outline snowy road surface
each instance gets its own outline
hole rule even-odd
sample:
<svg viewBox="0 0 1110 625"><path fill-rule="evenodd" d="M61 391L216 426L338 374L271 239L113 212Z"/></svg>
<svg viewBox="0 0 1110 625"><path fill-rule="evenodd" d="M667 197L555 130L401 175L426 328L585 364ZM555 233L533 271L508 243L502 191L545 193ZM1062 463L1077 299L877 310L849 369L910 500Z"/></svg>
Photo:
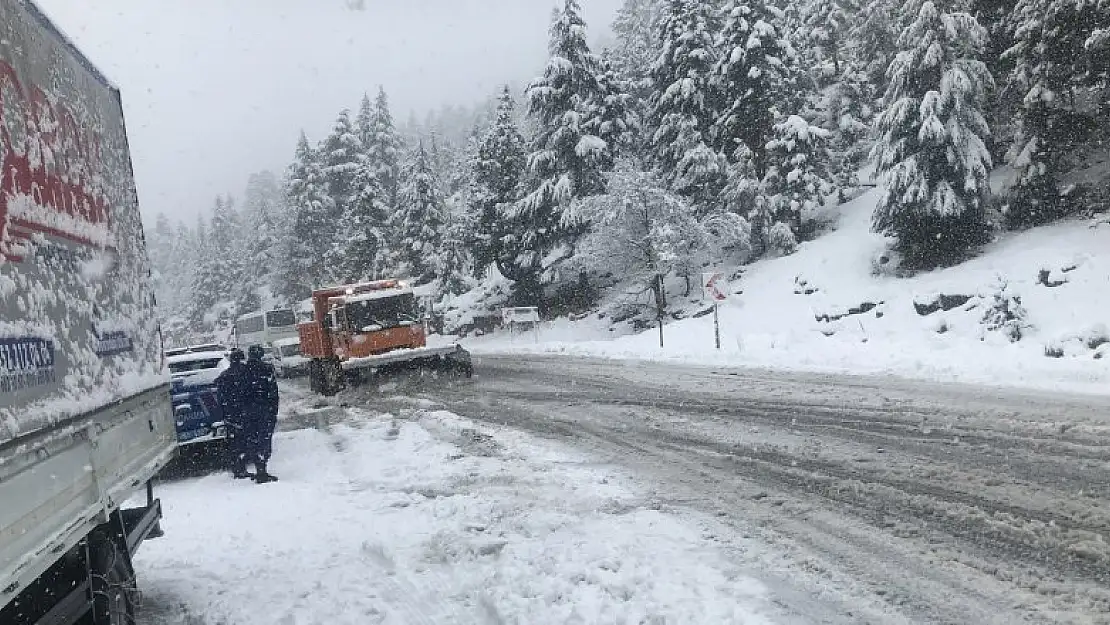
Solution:
<svg viewBox="0 0 1110 625"><path fill-rule="evenodd" d="M666 508L707 512L731 527L733 535L763 543L761 578L801 622L940 623L1110 623L1110 399L1052 395L881 379L703 369L676 365L522 356L486 357L477 360L477 383L428 395L454 412L481 421L512 426L577 445L600 460L630 469ZM819 608L798 599L807 595L824 604Z"/></svg>
<svg viewBox="0 0 1110 625"><path fill-rule="evenodd" d="M505 428L479 426L412 398L366 401L352 395L352 405L318 412L305 391L286 383L284 416L272 468L282 481L264 486L232 481L226 473L168 481L157 489L165 508L165 537L145 543L135 562L144 598L138 620L142 625L392 625L721 624L754 625L782 622L764 586L743 568L745 541L718 538L718 521L693 514L676 514L639 493L623 471L559 445Z"/></svg>
<svg viewBox="0 0 1110 625"><path fill-rule="evenodd" d="M146 602L140 621L148 625L204 625L342 623L678 624L755 623L1110 623L1110 398L1049 395L902 381L532 356L479 357L474 382L375 394L360 389L343 394L324 413L311 410L314 400L299 386L285 386L286 412L274 467L283 481L263 488L217 475L163 485L167 537L144 545L137 566ZM325 413L332 425L312 430Z"/></svg>

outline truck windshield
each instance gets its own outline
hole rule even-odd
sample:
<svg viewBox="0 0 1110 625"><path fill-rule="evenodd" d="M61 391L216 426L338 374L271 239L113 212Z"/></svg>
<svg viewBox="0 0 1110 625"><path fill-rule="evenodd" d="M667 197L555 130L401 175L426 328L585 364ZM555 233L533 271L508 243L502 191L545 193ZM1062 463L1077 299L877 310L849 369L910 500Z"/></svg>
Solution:
<svg viewBox="0 0 1110 625"><path fill-rule="evenodd" d="M415 298L411 293L394 297L375 299L352 303L347 308L348 324L353 331L361 331L365 328L376 325L382 328L389 328L398 327L404 324L412 324L419 321L419 317L416 311L416 303Z"/></svg>
<svg viewBox="0 0 1110 625"><path fill-rule="evenodd" d="M291 310L278 310L271 311L266 314L267 327L288 327L296 324L295 313Z"/></svg>
<svg viewBox="0 0 1110 625"><path fill-rule="evenodd" d="M292 357L301 355L301 348L300 344L292 344L290 345L285 345L280 347L280 353L282 357Z"/></svg>

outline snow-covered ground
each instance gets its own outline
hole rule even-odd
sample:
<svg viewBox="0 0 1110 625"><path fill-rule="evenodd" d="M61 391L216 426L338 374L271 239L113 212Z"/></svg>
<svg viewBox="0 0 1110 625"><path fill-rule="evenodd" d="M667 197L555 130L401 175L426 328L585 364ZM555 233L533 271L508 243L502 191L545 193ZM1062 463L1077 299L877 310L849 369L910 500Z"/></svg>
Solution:
<svg viewBox="0 0 1110 625"><path fill-rule="evenodd" d="M233 481L225 473L167 483L158 489L165 508L165 537L145 544L135 563L145 599L139 622L164 625L441 624L753 624L774 622L774 611L766 588L730 557L737 543L727 547L703 531L713 520L661 510L617 469L512 430L484 428L415 400L411 408L389 415L356 408L333 409L333 426L284 432L277 437L272 468L282 481L264 486ZM291 414L309 408L310 397L293 395Z"/></svg>
<svg viewBox="0 0 1110 625"><path fill-rule="evenodd" d="M878 191L872 191L840 207L837 230L801 245L792 256L761 261L747 268L732 288L739 293L720 306L721 350L714 349L713 315L691 316L709 309L699 293L677 304L689 317L665 325L665 348L659 348L657 330L630 335L627 324L616 326L594 316L578 322L562 320L542 325L537 335L496 334L464 341L474 352L544 352L620 358L670 359L698 363L894 375L950 381L1023 386L1084 392L1110 392L1110 225L1077 220L1003 236L977 257L958 266L905 278L875 274L875 260L884 249L884 239L868 230ZM992 302L1000 279L1007 283L1006 294L1019 295L1030 325L1019 342L1012 343L1000 332L986 330L981 318ZM922 314L944 294L946 310Z"/></svg>

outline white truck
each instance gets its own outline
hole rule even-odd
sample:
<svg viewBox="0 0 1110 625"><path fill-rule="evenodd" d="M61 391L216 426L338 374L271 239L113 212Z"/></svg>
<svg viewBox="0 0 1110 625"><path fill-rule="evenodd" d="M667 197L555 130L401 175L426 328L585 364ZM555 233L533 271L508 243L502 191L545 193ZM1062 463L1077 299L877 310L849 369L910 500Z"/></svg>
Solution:
<svg viewBox="0 0 1110 625"><path fill-rule="evenodd" d="M153 498L152 479L175 453L176 440L170 393L119 93L29 0L0 0L0 621L3 625L132 624L135 594L132 555L143 540L160 533L161 504Z"/></svg>

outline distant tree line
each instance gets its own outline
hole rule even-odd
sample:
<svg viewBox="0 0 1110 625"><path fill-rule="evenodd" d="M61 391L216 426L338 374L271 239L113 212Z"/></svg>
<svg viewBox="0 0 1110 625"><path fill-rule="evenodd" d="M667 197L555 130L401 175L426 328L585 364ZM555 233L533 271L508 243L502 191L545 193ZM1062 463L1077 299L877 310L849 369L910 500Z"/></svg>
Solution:
<svg viewBox="0 0 1110 625"><path fill-rule="evenodd" d="M815 235L814 221L825 207L853 196L860 171L874 171L884 190L873 216L874 230L889 235L907 270L959 263L999 227L1022 228L1045 224L1107 200L1106 184L1073 185L1065 181L1079 151L1105 137L1110 100L1110 4L1084 0L808 0L798 3L731 0L626 0L613 26L617 41L611 49L591 51L578 0L565 0L550 24L549 63L523 91L523 105L508 86L485 109L395 126L385 90L338 115L331 132L316 144L303 135L282 180L268 173L252 177L241 210L228 198L218 199L210 221L190 227L160 219L155 226L155 256L169 308L200 320L222 301L241 311L260 306L264 296L294 302L322 284L400 275L433 286L442 305L474 289L493 270L511 282L510 301L546 306L576 287L587 301L591 281L616 274L627 278L694 275L704 264L730 257L745 260L792 252L799 242ZM1011 166L1015 181L999 196L992 191L991 173L1001 162Z"/></svg>

